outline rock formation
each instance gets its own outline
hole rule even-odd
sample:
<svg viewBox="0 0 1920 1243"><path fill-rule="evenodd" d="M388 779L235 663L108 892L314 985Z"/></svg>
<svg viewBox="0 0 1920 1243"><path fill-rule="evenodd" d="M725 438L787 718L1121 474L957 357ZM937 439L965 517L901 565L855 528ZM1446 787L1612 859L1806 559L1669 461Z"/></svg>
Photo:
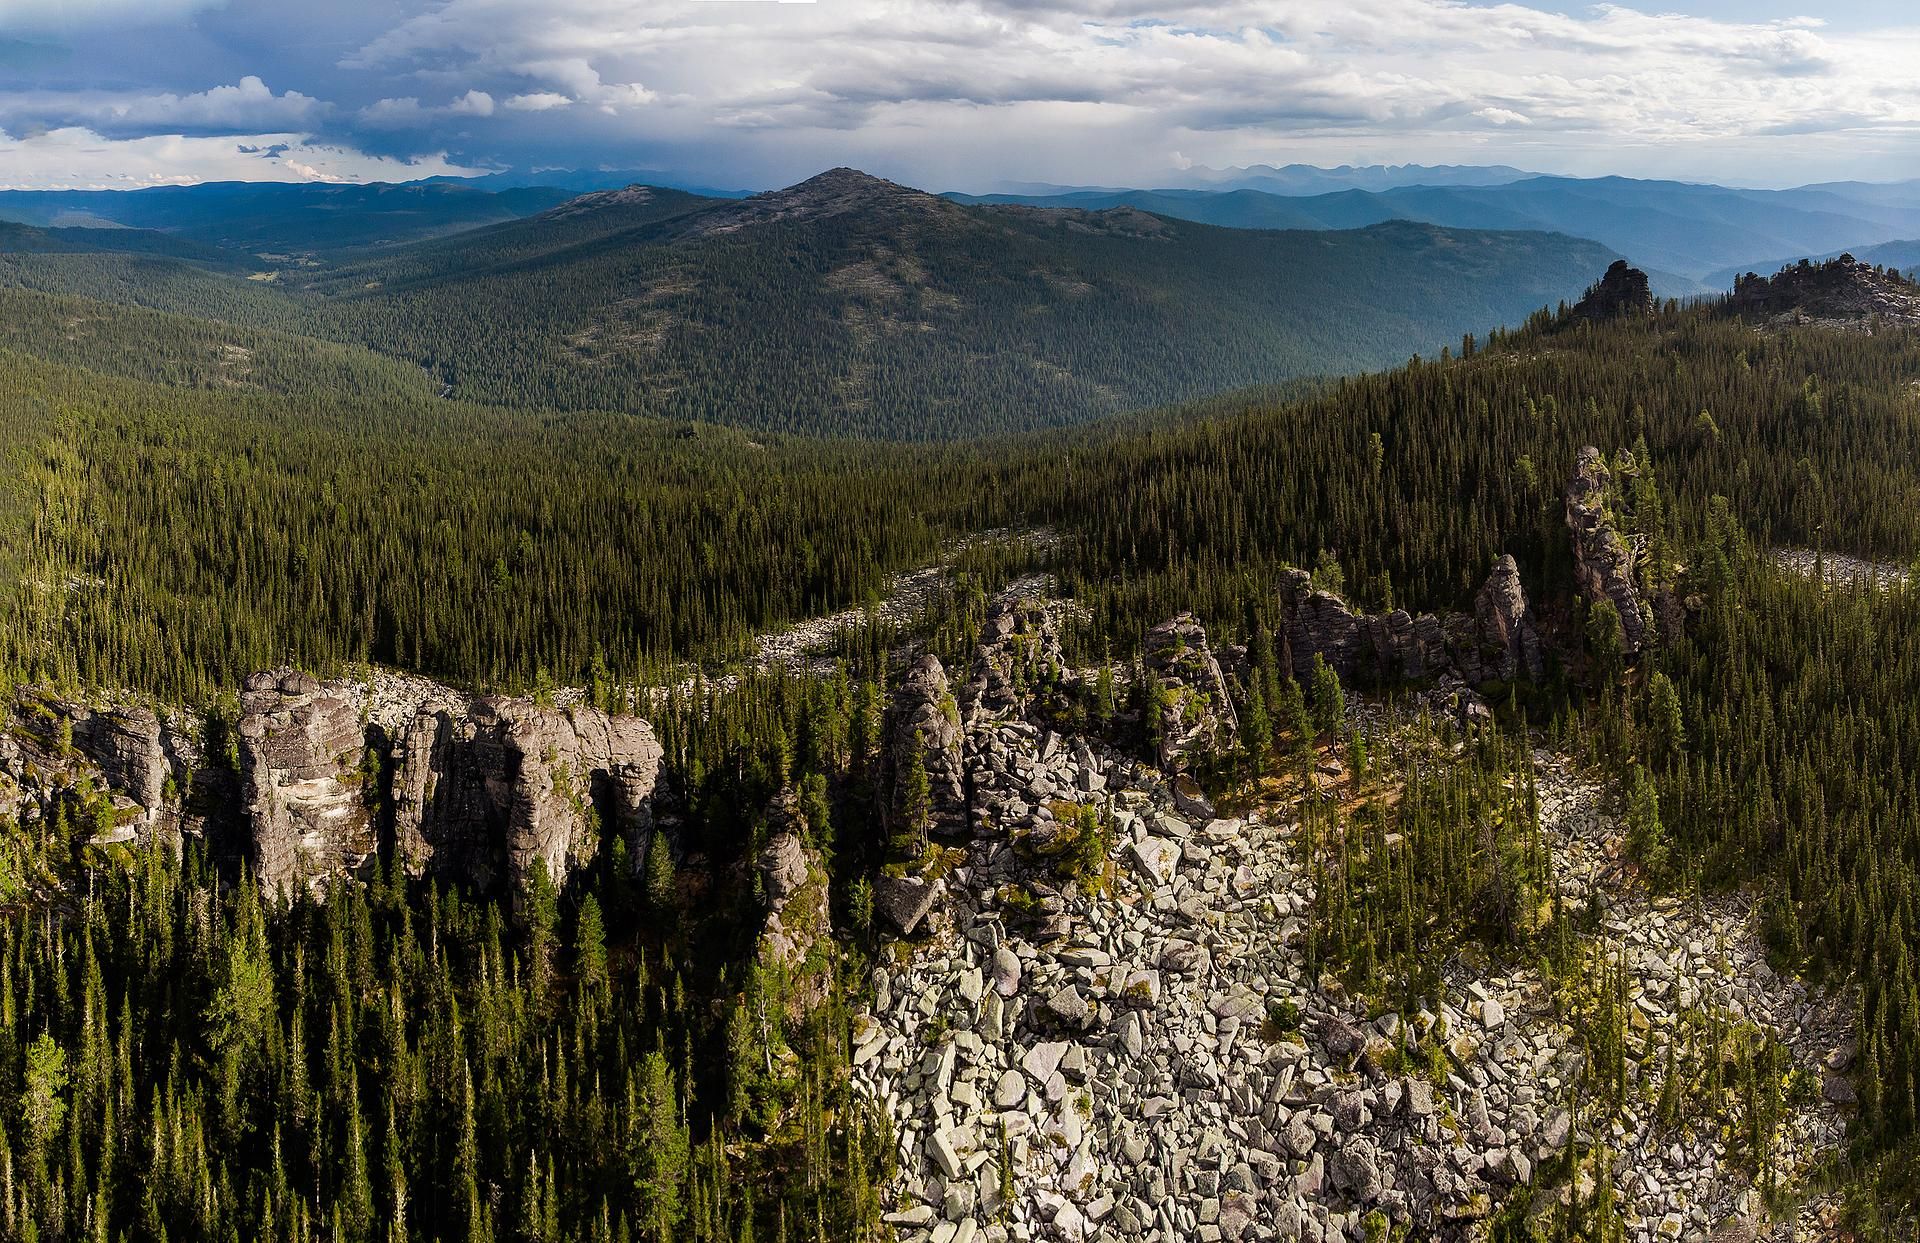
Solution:
<svg viewBox="0 0 1920 1243"><path fill-rule="evenodd" d="M361 871L378 851L380 794L362 757L391 739L393 832L397 858L414 874L430 871L486 887L525 885L538 858L557 885L598 847L601 823L635 835L645 828L662 752L647 722L579 706L563 709L505 697L466 699L429 684L404 683L397 698L390 686L373 700L360 682L321 683L303 673L264 673L248 678L239 730L245 810L263 883L282 890L317 885Z"/></svg>
<svg viewBox="0 0 1920 1243"><path fill-rule="evenodd" d="M889 728L891 758L896 774L903 771L917 748L928 778L933 832L947 834L962 834L968 831L961 751L959 711L942 664L937 657L930 654L922 656L894 692ZM896 776L896 804L900 792Z"/></svg>
<svg viewBox="0 0 1920 1243"><path fill-rule="evenodd" d="M410 871L460 875L486 889L503 880L516 889L530 881L535 860L543 861L554 884L562 885L574 866L590 861L599 844L601 820L639 845L663 753L648 722L634 717L611 717L598 709L542 707L526 699L489 696L473 700L464 712L443 707L418 712L394 739L394 829L397 854Z"/></svg>
<svg viewBox="0 0 1920 1243"><path fill-rule="evenodd" d="M1629 265L1625 260L1616 260L1598 282L1588 288L1572 310L1577 318L1592 320L1652 316L1655 305L1646 273Z"/></svg>
<svg viewBox="0 0 1920 1243"><path fill-rule="evenodd" d="M1629 656L1639 652L1647 640L1652 622L1651 612L1643 600L1635 578L1633 554L1616 529L1609 505L1611 473L1599 449L1590 446L1580 449L1575 472L1567 488L1565 503L1567 524L1571 535L1577 585L1589 604L1606 598L1619 613L1625 650Z"/></svg>
<svg viewBox="0 0 1920 1243"><path fill-rule="evenodd" d="M65 790L85 786L105 796L113 807L113 824L95 829L89 841L102 845L158 839L174 846L187 826L184 791L199 761L198 720L185 711L163 715L146 704L126 701L95 703L61 700L27 688L12 696L10 727L0 735L0 815L30 825L53 813Z"/></svg>
<svg viewBox="0 0 1920 1243"><path fill-rule="evenodd" d="M968 716L1001 715L1027 705L1035 695L1049 692L1070 677L1062 650L1053 609L1029 601L998 604L989 614L964 695Z"/></svg>
<svg viewBox="0 0 1920 1243"><path fill-rule="evenodd" d="M1804 261L1785 268L1770 278L1749 273L1737 280L1727 304L1728 310L1751 318L1857 327L1876 319L1895 323L1920 324L1920 287L1896 273L1859 262L1850 253L1820 264Z"/></svg>
<svg viewBox="0 0 1920 1243"><path fill-rule="evenodd" d="M803 822L793 790L784 790L767 812L770 836L757 861L766 912L758 942L758 956L764 965L786 974L790 986L788 994L797 1009L810 1009L825 993L824 973L805 970L817 947L831 934L827 876L818 854L805 843Z"/></svg>
<svg viewBox="0 0 1920 1243"><path fill-rule="evenodd" d="M284 892L359 873L375 856L378 846L373 804L364 785L362 761L367 740L358 689L350 684L323 685L306 673L255 673L245 682L239 732L244 811L250 825L261 885Z"/></svg>
<svg viewBox="0 0 1920 1243"><path fill-rule="evenodd" d="M1354 611L1335 593L1314 589L1306 571L1290 571L1282 588L1283 638L1295 677L1306 679L1316 654L1344 678L1374 683L1454 678L1474 687L1489 680L1537 679L1544 675L1544 650L1514 559L1503 555L1476 597L1474 614L1414 615L1398 609L1372 616Z"/></svg>
<svg viewBox="0 0 1920 1243"><path fill-rule="evenodd" d="M1166 694L1158 727L1160 741L1158 759L1164 770L1177 771L1190 766L1194 759L1230 747L1238 731L1237 715L1222 671L1210 648L1204 628L1191 613L1182 613L1150 630L1144 640L1144 657L1148 668Z"/></svg>
<svg viewBox="0 0 1920 1243"><path fill-rule="evenodd" d="M1475 598L1475 616L1488 658L1480 668L1486 677L1509 681L1522 677L1538 681L1545 673L1544 649L1513 556L1504 554L1496 563L1491 574Z"/></svg>

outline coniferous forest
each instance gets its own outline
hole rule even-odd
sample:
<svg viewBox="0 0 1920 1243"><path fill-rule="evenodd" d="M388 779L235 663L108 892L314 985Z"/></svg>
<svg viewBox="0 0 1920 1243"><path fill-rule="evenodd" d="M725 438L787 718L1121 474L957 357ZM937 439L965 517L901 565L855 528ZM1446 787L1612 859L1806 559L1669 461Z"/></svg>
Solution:
<svg viewBox="0 0 1920 1243"><path fill-rule="evenodd" d="M1077 606L1061 637L1065 660L1101 679L1020 686L1068 726L1146 761L1167 730L1143 645L1150 627L1191 610L1218 647L1245 645L1235 683L1245 754L1212 756L1202 775L1223 804L1325 751L1359 770L1335 675L1301 678L1273 649L1294 568L1366 612L1470 610L1490 564L1510 553L1551 643L1544 676L1504 690L1450 776L1409 777L1395 799L1306 822L1311 833L1404 837L1424 866L1393 871L1362 851L1323 862L1312 917L1315 967L1410 1013L1432 992L1436 961L1466 945L1568 971L1567 924L1513 913L1553 905L1528 821L1528 740L1546 739L1628 791L1628 862L1657 894L1757 893L1773 970L1848 991L1857 1046L1845 1152L1827 1172L1862 1240L1913 1238L1920 1168L1920 582L1845 588L1781 569L1783 548L1909 567L1920 552L1920 330L1750 323L1716 301L1608 320L1554 310L1391 371L1225 394L1073 429L923 443L803 436L773 414L781 395L740 390L741 417L658 418L547 385L549 358L490 352L487 322L454 343L458 393L385 338L436 334L446 307L426 297L353 327L199 271L136 307L116 263L49 267L24 256L0 293L0 568L8 587L0 629L14 750L66 757L76 744L58 703L107 690L199 714L208 744L189 799L241 791L236 691L254 670L287 667L353 680L372 665L547 704L563 691L652 720L682 852L607 823L590 860L508 896L406 871L386 841L359 882L290 896L261 884L220 805L183 845L89 845L125 811L88 780L63 786L51 814L0 834L0 1239L864 1240L884 1238L899 1148L890 1120L853 1086L854 1020L899 941L882 937L874 885L946 866L928 845L930 775L885 742L909 641L965 671L994 591L1041 571ZM1608 504L1646 590L1672 601L1679 620L1636 653L1622 650L1620 620L1579 593L1563 497L1586 445L1613 464ZM802 961L773 969L755 948L763 855L784 824L818 857L831 931ZM867 609L820 672L752 670L755 636L822 614ZM920 633L880 617L896 576L940 564L950 576ZM1045 427L1004 384L941 397L992 404L970 428ZM369 814L392 816L394 755L370 750L358 769ZM1598 1022L1580 1091L1605 1098L1623 1037ZM1578 1192L1556 1238L1621 1238ZM1090 803L1066 816L1083 846L1110 830ZM1100 869L1067 846L1058 875L1096 889ZM1750 1085L1783 1078L1761 1052L1733 1060ZM1391 678L1355 675L1344 693L1394 699Z"/></svg>

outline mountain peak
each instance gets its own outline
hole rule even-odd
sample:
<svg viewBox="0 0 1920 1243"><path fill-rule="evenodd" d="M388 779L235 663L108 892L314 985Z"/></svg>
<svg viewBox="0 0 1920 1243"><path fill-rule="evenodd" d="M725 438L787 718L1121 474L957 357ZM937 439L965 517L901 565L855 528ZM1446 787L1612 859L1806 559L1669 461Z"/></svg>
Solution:
<svg viewBox="0 0 1920 1243"><path fill-rule="evenodd" d="M731 232L750 226L807 221L860 212L909 212L943 216L961 212L961 207L934 195L845 166L831 169L789 187L757 194L702 214L689 230L692 235L700 236Z"/></svg>

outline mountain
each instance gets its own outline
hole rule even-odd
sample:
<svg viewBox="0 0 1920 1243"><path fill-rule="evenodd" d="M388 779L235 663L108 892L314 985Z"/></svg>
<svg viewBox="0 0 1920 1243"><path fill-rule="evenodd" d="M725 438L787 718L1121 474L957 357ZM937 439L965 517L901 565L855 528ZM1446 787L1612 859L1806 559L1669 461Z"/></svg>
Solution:
<svg viewBox="0 0 1920 1243"><path fill-rule="evenodd" d="M135 191L0 191L0 219L46 227L70 224L155 230L192 241L252 255L296 256L405 242L531 215L571 198L573 191L547 187L505 188L496 193L459 184L423 182L403 184L225 183L156 187Z"/></svg>
<svg viewBox="0 0 1920 1243"><path fill-rule="evenodd" d="M1378 367L1526 317L1543 306L1574 297L1617 256L1592 242L1538 232L1464 232L1398 220L1342 232L1213 228L1122 206L1096 211L964 204L840 168L789 188L740 200L713 200L647 186L597 193L525 220L414 246L309 276L303 288L323 299L316 330L424 364L469 399L620 410L781 430L941 439L1070 423L1235 386Z"/></svg>
<svg viewBox="0 0 1920 1243"><path fill-rule="evenodd" d="M1295 163L1283 166L1259 165L1218 169L1198 165L1184 171L1181 179L1188 184L1217 189L1249 189L1286 196L1309 196L1349 189L1377 191L1409 186L1493 186L1530 178L1537 175L1509 166L1342 165L1330 168Z"/></svg>
<svg viewBox="0 0 1920 1243"><path fill-rule="evenodd" d="M1739 190L1707 185L1617 178L1530 177L1490 185L1402 185L1376 191L1356 187L1306 197L1249 187L1218 190L1080 191L1062 195L1012 194L961 199L1096 210L1124 205L1185 219L1243 228L1355 228L1391 219L1414 220L1456 228L1553 231L1596 240L1647 268L1662 296L1684 296L1726 289L1720 270L1759 254L1837 253L1920 233L1920 192L1900 187L1813 187L1776 191Z"/></svg>

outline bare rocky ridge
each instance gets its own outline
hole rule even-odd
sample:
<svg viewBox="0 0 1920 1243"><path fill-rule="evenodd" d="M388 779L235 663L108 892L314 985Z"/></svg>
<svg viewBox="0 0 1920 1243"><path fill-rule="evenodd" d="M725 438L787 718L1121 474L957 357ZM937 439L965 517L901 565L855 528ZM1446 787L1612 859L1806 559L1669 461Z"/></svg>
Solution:
<svg viewBox="0 0 1920 1243"><path fill-rule="evenodd" d="M1783 268L1771 278L1749 273L1737 280L1726 307L1732 312L1767 323L1794 323L1861 328L1876 320L1899 324L1920 324L1920 287L1897 273L1874 267L1847 254L1823 263L1803 262Z"/></svg>
<svg viewBox="0 0 1920 1243"><path fill-rule="evenodd" d="M939 883L899 882L922 901L910 923L924 932L910 954L882 955L871 1012L855 1019L855 1077L894 1120L900 1164L888 1216L906 1243L973 1243L977 1240L1361 1240L1371 1213L1426 1240L1472 1239L1490 1213L1567 1145L1588 1143L1566 1108L1583 1047L1549 1002L1547 985L1532 968L1492 970L1464 959L1447 965L1445 997L1406 1032L1393 1014L1374 1023L1349 1000L1309 979L1303 962L1313 885L1285 807L1224 820L1183 813L1167 778L1090 742L1046 731L1009 707L969 714L963 741L976 833ZM1635 1032L1664 1032L1707 1008L1777 1034L1806 1074L1844 1063L1846 1004L1767 971L1748 902L1730 899L1691 909L1648 903L1622 865L1613 794L1544 752L1535 756L1543 825L1568 901L1598 913L1593 955L1628 954ZM1629 1104L1606 1135L1633 1239L1705 1240L1716 1229L1771 1230L1754 1182L1709 1127L1669 1133L1644 1104ZM1101 895L1062 880L1035 849L1064 800L1110 807L1116 827ZM1774 1139L1787 1179L1842 1141L1841 1108L1823 1099L1794 1105ZM1389 1049L1444 1042L1449 1070L1440 1080L1396 1068ZM1660 1066L1630 1062L1634 1102L1658 1094ZM1365 706L1356 719L1386 755L1394 734ZM1283 1008L1299 1014L1297 1028L1268 1021ZM1802 1215L1810 1226L1831 1206L1815 1202Z"/></svg>

